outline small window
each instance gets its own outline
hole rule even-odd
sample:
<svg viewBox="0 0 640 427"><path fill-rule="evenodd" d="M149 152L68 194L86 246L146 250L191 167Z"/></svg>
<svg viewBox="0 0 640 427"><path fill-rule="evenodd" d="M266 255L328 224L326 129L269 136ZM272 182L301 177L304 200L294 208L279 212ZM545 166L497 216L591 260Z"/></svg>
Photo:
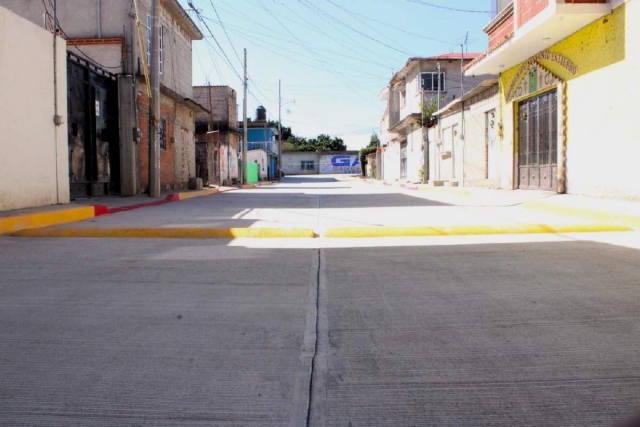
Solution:
<svg viewBox="0 0 640 427"><path fill-rule="evenodd" d="M403 107L406 105L406 90L405 92L404 90L400 92L400 106Z"/></svg>
<svg viewBox="0 0 640 427"><path fill-rule="evenodd" d="M446 82L445 73L441 72L440 75L440 79L438 79L438 72L427 72L425 73L421 73L419 81L420 88L424 91L430 91L434 92L439 90L444 92L446 89Z"/></svg>
<svg viewBox="0 0 640 427"><path fill-rule="evenodd" d="M315 168L315 162L311 160L312 161L307 160L303 160L302 162L301 160L301 170L314 170Z"/></svg>

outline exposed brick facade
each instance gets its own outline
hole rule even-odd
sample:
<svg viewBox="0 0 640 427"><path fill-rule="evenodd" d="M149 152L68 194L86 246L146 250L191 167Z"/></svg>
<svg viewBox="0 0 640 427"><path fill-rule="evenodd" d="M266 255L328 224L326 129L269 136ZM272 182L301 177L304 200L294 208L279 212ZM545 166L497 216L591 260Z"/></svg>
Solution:
<svg viewBox="0 0 640 427"><path fill-rule="evenodd" d="M518 28L522 27L524 25L545 9L549 4L549 0L517 0L517 5L516 9L518 14L518 18L517 22Z"/></svg>
<svg viewBox="0 0 640 427"><path fill-rule="evenodd" d="M160 107L160 118L165 121L165 140L164 149L160 149L160 178L162 191L175 190L188 188L188 181L190 177L195 177L195 149L193 112L187 106L161 94ZM141 130L141 140L138 147L139 173L140 187L141 191L148 191L149 157L149 118L148 114L149 108L149 99L143 90L138 91L138 125Z"/></svg>
<svg viewBox="0 0 640 427"><path fill-rule="evenodd" d="M500 24L495 27L489 35L489 49L497 45L510 36L514 31L514 18L513 13L503 20Z"/></svg>

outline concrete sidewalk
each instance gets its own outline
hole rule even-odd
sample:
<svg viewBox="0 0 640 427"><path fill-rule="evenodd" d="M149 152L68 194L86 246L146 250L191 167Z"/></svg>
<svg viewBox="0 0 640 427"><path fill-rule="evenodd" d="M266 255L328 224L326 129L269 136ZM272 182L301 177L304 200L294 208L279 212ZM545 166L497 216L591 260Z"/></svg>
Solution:
<svg viewBox="0 0 640 427"><path fill-rule="evenodd" d="M394 190L402 193L415 195L424 194L430 199L444 201L458 205L475 206L521 206L528 209L574 218L587 221L603 222L630 227L636 229L640 228L640 201L601 198L576 195L566 195L543 191L521 190L503 190L467 187L435 187L419 184L391 183L367 179L363 179L361 182Z"/></svg>

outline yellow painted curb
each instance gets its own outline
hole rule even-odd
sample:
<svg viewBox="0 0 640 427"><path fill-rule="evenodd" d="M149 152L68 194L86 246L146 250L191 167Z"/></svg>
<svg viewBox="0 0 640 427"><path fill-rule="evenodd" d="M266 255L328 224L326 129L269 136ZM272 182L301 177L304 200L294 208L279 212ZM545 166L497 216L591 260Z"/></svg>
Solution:
<svg viewBox="0 0 640 427"><path fill-rule="evenodd" d="M95 210L94 206L85 207L50 211L16 216L3 218L0 218L0 234L7 234L16 232L22 230L34 229L54 225L80 221L95 217Z"/></svg>
<svg viewBox="0 0 640 427"><path fill-rule="evenodd" d="M288 229L266 228L48 228L42 229L23 230L12 234L15 236L28 237L92 238L223 238L227 239L236 238L312 238L316 236L312 229Z"/></svg>
<svg viewBox="0 0 640 427"><path fill-rule="evenodd" d="M463 196L470 196L472 191L462 189L455 187L438 187L422 186L418 186L418 191L426 191L453 194Z"/></svg>
<svg viewBox="0 0 640 427"><path fill-rule="evenodd" d="M612 232L633 231L631 228L619 225L607 224L563 224L559 225L537 224L524 224L522 225L501 226L483 225L457 226L427 226L405 227L358 227L336 228L329 229L324 233L324 237L331 238L356 238L379 237L408 237L431 236L453 236L476 235L516 234L567 233L598 232Z"/></svg>
<svg viewBox="0 0 640 427"><path fill-rule="evenodd" d="M190 192L178 193L178 196L179 200L184 200L197 197L210 195L219 193L219 189L205 189L203 190L196 191Z"/></svg>
<svg viewBox="0 0 640 427"><path fill-rule="evenodd" d="M640 228L640 216L595 210L595 209L563 205L555 203L535 200L533 201L527 201L523 203L524 207L556 214L584 219L614 223L623 225L634 228Z"/></svg>
<svg viewBox="0 0 640 427"><path fill-rule="evenodd" d="M254 188L257 186L254 184L244 184L239 188L243 189L247 189Z"/></svg>

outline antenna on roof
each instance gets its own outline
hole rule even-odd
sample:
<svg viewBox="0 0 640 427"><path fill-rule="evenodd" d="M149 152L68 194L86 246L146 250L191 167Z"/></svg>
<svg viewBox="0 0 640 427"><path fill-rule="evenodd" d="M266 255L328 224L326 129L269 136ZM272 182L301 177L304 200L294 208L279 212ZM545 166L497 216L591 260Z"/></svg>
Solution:
<svg viewBox="0 0 640 427"><path fill-rule="evenodd" d="M464 43L465 52L468 52L468 39L469 31L467 31L466 34L465 38Z"/></svg>

